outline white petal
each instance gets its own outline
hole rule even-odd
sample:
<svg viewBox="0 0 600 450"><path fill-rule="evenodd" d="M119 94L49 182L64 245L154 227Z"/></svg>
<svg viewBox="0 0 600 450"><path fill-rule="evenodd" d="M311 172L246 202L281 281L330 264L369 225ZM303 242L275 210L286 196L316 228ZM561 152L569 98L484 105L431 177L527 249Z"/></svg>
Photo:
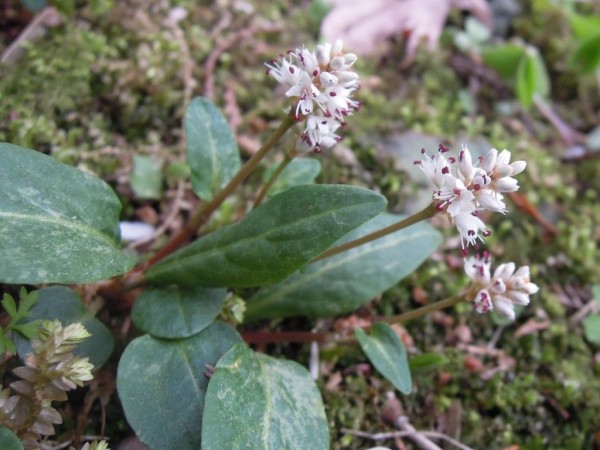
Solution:
<svg viewBox="0 0 600 450"><path fill-rule="evenodd" d="M495 307L498 312L506 317L511 320L514 320L515 318L514 304L509 300L499 296L494 296L494 303Z"/></svg>
<svg viewBox="0 0 600 450"><path fill-rule="evenodd" d="M511 152L506 149L505 149L499 153L496 160L496 166L501 166L508 165L511 156Z"/></svg>
<svg viewBox="0 0 600 450"><path fill-rule="evenodd" d="M524 171L526 167L527 163L524 161L514 161L510 166L512 169L512 174L510 175L516 175Z"/></svg>
<svg viewBox="0 0 600 450"><path fill-rule="evenodd" d="M529 295L525 293L518 291L512 290L507 293L507 295L515 304L520 305L528 305L530 302Z"/></svg>
<svg viewBox="0 0 600 450"><path fill-rule="evenodd" d="M487 210L495 212L499 212L503 214L507 212L506 206L502 199L502 195L493 195L490 190L481 191L477 196L477 200L481 207Z"/></svg>
<svg viewBox="0 0 600 450"><path fill-rule="evenodd" d="M511 177L505 177L496 181L494 185L495 189L499 192L516 192L519 188L517 180Z"/></svg>
<svg viewBox="0 0 600 450"><path fill-rule="evenodd" d="M513 277L518 278L524 278L529 279L530 277L530 273L529 266L520 266L516 271L513 276Z"/></svg>
<svg viewBox="0 0 600 450"><path fill-rule="evenodd" d="M491 173L496 164L497 155L498 153L496 149L492 149L488 151L488 152L481 163L481 167L484 171L488 173L488 174Z"/></svg>
<svg viewBox="0 0 600 450"><path fill-rule="evenodd" d="M506 281L511 277L515 270L515 263L513 262L508 262L510 263L505 263L498 266L494 273L493 279L494 278L500 278Z"/></svg>
<svg viewBox="0 0 600 450"><path fill-rule="evenodd" d="M470 180L472 178L474 170L472 161L472 157L466 145L459 154L459 163L458 167L460 172L466 180Z"/></svg>

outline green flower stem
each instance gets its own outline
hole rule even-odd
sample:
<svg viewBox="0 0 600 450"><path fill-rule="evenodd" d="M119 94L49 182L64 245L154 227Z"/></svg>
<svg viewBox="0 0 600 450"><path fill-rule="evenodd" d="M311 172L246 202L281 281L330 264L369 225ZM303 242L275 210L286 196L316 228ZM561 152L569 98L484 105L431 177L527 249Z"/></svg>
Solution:
<svg viewBox="0 0 600 450"><path fill-rule="evenodd" d="M428 219L434 216L438 211L433 203L422 210L396 223L355 240L346 243L336 247L331 248L313 260L313 262L327 258L375 240L410 226L421 221Z"/></svg>
<svg viewBox="0 0 600 450"><path fill-rule="evenodd" d="M429 313L453 306L465 300L465 296L461 296L453 297L430 304L396 316L381 318L382 321L392 324L397 323L403 323L422 316Z"/></svg>
<svg viewBox="0 0 600 450"><path fill-rule="evenodd" d="M195 236L198 229L207 222L211 215L236 188L247 178L260 162L281 138L295 123L292 113L289 113L278 128L257 152L253 155L230 181L210 202L205 204L196 211L183 229L176 235L163 247L143 266L142 270L146 269L177 250ZM138 276L133 285L138 285L141 281Z"/></svg>
<svg viewBox="0 0 600 450"><path fill-rule="evenodd" d="M284 158L274 172L268 181L263 185L256 198L253 205L256 208L262 201L271 187L283 171L289 164L298 154L295 150L295 143L293 148L290 152L285 154Z"/></svg>
<svg viewBox="0 0 600 450"><path fill-rule="evenodd" d="M321 342L335 342L339 343L346 342L355 342L354 336L346 336L340 337L339 333L321 332L309 332L293 331L291 332L248 332L242 333L242 336L247 343L252 344L263 344L279 342L293 342L298 343ZM392 324L397 323L403 323L417 318L429 313L453 306L465 300L466 297L461 295L436 302L422 307L396 316L379 318L378 320ZM367 332L372 326L361 327Z"/></svg>

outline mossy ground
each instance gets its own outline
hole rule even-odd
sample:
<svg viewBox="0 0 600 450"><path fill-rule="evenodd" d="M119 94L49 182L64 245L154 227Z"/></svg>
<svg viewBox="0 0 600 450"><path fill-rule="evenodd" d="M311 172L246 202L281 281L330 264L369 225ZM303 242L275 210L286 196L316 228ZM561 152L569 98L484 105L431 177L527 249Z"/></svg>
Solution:
<svg viewBox="0 0 600 450"><path fill-rule="evenodd" d="M343 147L352 149L357 160L348 162L333 153L322 154L322 182L348 182L382 189L394 210L404 210L417 191L408 166L392 171L379 149L390 136L402 139L408 131L433 137L456 148L463 142L511 149L515 158L528 160L528 170L520 177L521 193L559 232L553 236L532 216L512 205L508 215L490 219L494 233L486 243L497 259L530 265L533 277L541 289L514 325L473 314L465 306L408 323L414 351L445 353L448 364L416 376L414 394L400 398L407 415L417 429L442 429L474 448L571 449L600 447L600 348L586 340L578 312L591 298L590 287L600 282L600 180L597 159L564 162L566 150L555 131L534 111L522 112L511 98L497 98L493 87L484 85L474 95L469 89L469 78L452 68L451 61L457 52L446 39L435 56L423 51L409 70L400 71L401 44L394 45L383 58L361 59L358 68L366 82L359 93L363 106L344 130ZM247 151L275 124L283 105L281 97L273 94L274 83L265 74L263 62L292 47L315 42L324 9L322 3L253 2L251 14L226 2L146 1L115 2L95 0L62 15L62 24L49 30L44 39L28 44L25 53L11 67L3 67L0 82L0 140L48 152L58 159L104 177L118 190L125 206L124 220L151 210L159 216L169 209L169 200L141 201L135 198L127 182L133 154L148 154L165 161L165 187L172 191L179 176L169 169L184 157L180 140L186 89L198 96L212 83L215 102L225 109ZM364 448L375 443L343 433L342 428L376 431L394 430L379 419L390 385L364 366L365 359L355 346L322 350L325 378L322 386L335 448ZM514 20L512 31L540 49L551 71L553 104L564 119L586 133L599 123L600 97L595 80L580 76L564 64L574 46L565 17L556 7L537 5ZM356 313L360 316L399 313L425 300L434 301L459 291L464 282L453 230L445 227L450 244L401 284ZM129 433L115 396L108 405L107 432L117 442ZM207 63L215 48L244 29L253 31L223 51L213 71ZM185 7L189 15L177 27L166 26L165 18L175 6ZM306 349L280 347L276 352L306 361ZM123 322L123 314L115 311L101 316L115 327ZM100 411L91 410L90 432L97 433ZM528 320L546 324L538 329L521 328ZM410 160L419 158L420 146L404 157ZM184 76L186 63L192 68L192 78ZM454 25L460 27L462 18L455 16ZM285 326L307 326L303 321ZM461 427L447 425L454 419ZM110 379L111 367L103 371ZM501 114L501 105L511 107Z"/></svg>

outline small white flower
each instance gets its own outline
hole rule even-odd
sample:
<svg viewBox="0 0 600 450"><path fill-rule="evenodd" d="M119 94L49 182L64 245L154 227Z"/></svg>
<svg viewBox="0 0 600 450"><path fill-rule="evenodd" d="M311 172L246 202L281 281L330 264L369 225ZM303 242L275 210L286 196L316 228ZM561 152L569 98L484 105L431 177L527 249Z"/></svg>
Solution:
<svg viewBox="0 0 600 450"><path fill-rule="evenodd" d="M471 257L464 260L465 273L472 281L472 292L477 292L473 301L473 307L476 312L482 313L494 309L511 320L515 319L514 305L528 305L530 301L529 296L538 292L539 287L530 281L529 266L523 266L515 271L516 265L512 262L502 264L495 269L494 274L490 276L491 259L487 253L482 257Z"/></svg>
<svg viewBox="0 0 600 450"><path fill-rule="evenodd" d="M455 216L454 220L460 235L463 249L466 247L465 243L468 245L475 245L478 239L479 240L483 241L483 237L487 237L489 233L483 221L477 217L470 213L462 213Z"/></svg>

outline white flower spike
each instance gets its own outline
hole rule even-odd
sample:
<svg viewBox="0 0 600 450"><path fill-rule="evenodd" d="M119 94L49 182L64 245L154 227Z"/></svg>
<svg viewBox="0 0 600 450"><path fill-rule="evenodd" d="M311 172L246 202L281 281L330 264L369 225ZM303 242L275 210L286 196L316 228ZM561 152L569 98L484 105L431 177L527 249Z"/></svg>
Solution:
<svg viewBox="0 0 600 450"><path fill-rule="evenodd" d="M506 206L504 202L502 193L517 191L519 187L516 179L511 177L522 172L526 166L526 161L517 161L509 164L511 153L507 149L499 153L496 149L492 149L474 165L469 149L464 146L459 153L458 158L443 156L450 150L441 144L436 155L428 156L423 148L423 160L415 162L421 169L436 188L432 197L440 211L445 211L456 225L461 237L463 251L466 255L465 247L475 244L490 234L484 223L478 216L480 211L485 210L506 214Z"/></svg>
<svg viewBox="0 0 600 450"><path fill-rule="evenodd" d="M292 107L296 121L303 121L307 125L301 136L299 150L320 152L322 148L329 148L342 139L334 132L345 124L344 117L350 115L360 107L359 103L351 98L358 85L358 75L351 69L357 58L355 54L342 52L343 44L339 41L319 45L313 53L306 48L290 50L287 56L267 64L268 72L278 82L288 88L285 95L293 101Z"/></svg>
<svg viewBox="0 0 600 450"><path fill-rule="evenodd" d="M511 262L499 265L491 277L491 256L486 253L480 257L464 258L464 269L467 276L471 279L472 285L471 292L477 292L473 301L473 309L479 313L484 313L494 309L511 320L515 319L514 305L528 305L530 301L529 296L538 292L539 287L530 281L529 266L523 266L515 271L515 264Z"/></svg>

